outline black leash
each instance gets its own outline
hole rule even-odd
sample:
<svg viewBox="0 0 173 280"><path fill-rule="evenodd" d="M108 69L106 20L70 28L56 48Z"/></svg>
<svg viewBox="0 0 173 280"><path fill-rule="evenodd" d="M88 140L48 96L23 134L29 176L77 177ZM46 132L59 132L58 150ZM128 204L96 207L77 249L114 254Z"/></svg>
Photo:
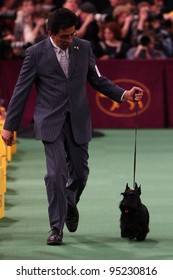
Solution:
<svg viewBox="0 0 173 280"><path fill-rule="evenodd" d="M136 122L135 129L135 137L134 152L134 166L133 181L133 186L135 190L135 184L136 180L135 182L136 170L136 156L137 142L137 135L138 121L138 103L135 104L136 109L136 113L135 118Z"/></svg>

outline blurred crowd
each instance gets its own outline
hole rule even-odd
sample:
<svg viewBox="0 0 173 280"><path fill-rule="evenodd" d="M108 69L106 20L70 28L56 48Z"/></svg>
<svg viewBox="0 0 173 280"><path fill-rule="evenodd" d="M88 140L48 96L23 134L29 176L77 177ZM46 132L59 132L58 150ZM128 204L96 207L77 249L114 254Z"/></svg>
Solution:
<svg viewBox="0 0 173 280"><path fill-rule="evenodd" d="M10 59L23 58L26 48L46 38L47 36L47 19L48 13L59 7L65 7L75 12L79 19L77 29L77 36L90 41L96 58L101 60L114 59L158 59L173 58L173 1L159 0L142 1L138 0L87 0L89 1L75 0L6 0L6 1L0 0L0 59Z"/></svg>

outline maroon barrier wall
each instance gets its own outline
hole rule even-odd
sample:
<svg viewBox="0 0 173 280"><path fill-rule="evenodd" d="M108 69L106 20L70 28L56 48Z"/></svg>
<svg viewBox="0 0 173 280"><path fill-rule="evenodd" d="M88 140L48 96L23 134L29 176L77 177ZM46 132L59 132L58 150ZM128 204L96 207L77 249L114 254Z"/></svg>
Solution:
<svg viewBox="0 0 173 280"><path fill-rule="evenodd" d="M165 107L163 103L164 98L163 94L164 90L163 67L163 64L158 61L126 61L115 60L113 61L98 62L99 69L102 75L109 77L113 81L114 81L120 86L126 89L130 89L133 85L140 86L144 91L143 101L138 104L138 123L139 127L144 127L159 128L165 126ZM93 122L93 126L98 128L105 127L111 128L118 127L127 128L134 127L135 123L136 106L135 103L129 102L124 102L120 105L115 102L113 102L99 93L94 94L94 91L90 89L89 94L91 102Z"/></svg>
<svg viewBox="0 0 173 280"><path fill-rule="evenodd" d="M173 84L172 80L173 66L173 59L167 60L153 60L149 61L145 60L132 61L126 60L120 60L98 61L97 64L102 75L106 76L120 86L126 89L130 89L134 85L142 87L144 91L143 101L138 103L138 127L143 128L156 128L173 127ZM135 125L136 104L129 102L124 102L120 104L112 101L93 89L87 83L87 89L91 107L93 126L95 128L133 128ZM17 60L11 61L0 61L0 98L5 100L4 106L7 107L23 61ZM26 126L31 124L36 97L34 86L29 97L21 125Z"/></svg>
<svg viewBox="0 0 173 280"><path fill-rule="evenodd" d="M22 63L22 61L20 60L10 60L8 61L4 60L0 60L0 99L4 99L4 104L2 105L6 108L7 108L16 82L19 74ZM22 121L21 126L27 126L31 124L33 116L35 103L36 99L36 94L34 86L33 88L30 95L29 96L26 106Z"/></svg>
<svg viewBox="0 0 173 280"><path fill-rule="evenodd" d="M165 61L164 78L163 76L164 84L164 92L163 92L165 108L165 115L167 127L173 127L173 61Z"/></svg>

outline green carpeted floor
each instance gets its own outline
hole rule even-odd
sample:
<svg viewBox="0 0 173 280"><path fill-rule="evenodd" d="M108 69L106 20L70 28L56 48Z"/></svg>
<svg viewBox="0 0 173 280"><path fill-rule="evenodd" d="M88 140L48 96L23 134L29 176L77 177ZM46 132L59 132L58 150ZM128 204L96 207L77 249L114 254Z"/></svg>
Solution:
<svg viewBox="0 0 173 280"><path fill-rule="evenodd" d="M45 167L45 161L42 143L31 139L18 138L17 152L8 166L7 192L5 196L6 203L5 212L5 218L0 220L0 260L36 259L65 260L69 259L78 260L88 259L93 260L119 260L123 259L130 260L173 260L173 140L173 130L138 130L137 145L137 159L136 182L142 186L142 201L148 207L150 214L150 232L144 242L129 241L121 238L119 224L120 212L118 207L121 197L120 193L124 191L127 181L132 187L133 174L134 129L124 130L117 129L113 130L101 130L106 136L94 138L90 144L90 175L87 186L79 203L80 219L79 227L76 233L69 233L65 227L64 232L64 244L60 246L46 246L46 240L49 234L49 228L47 212L47 203L44 183Z"/></svg>

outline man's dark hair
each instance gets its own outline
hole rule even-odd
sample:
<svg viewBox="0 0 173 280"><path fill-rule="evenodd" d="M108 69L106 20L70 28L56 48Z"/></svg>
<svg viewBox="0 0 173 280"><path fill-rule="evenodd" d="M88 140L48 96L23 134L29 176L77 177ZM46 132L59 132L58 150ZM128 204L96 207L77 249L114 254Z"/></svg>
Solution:
<svg viewBox="0 0 173 280"><path fill-rule="evenodd" d="M60 8L58 9L57 9L51 13L49 13L48 18L48 24L47 22L48 31L51 31L55 36L59 31L61 29L66 29L73 26L76 26L78 22L78 17L70 10L66 8Z"/></svg>

